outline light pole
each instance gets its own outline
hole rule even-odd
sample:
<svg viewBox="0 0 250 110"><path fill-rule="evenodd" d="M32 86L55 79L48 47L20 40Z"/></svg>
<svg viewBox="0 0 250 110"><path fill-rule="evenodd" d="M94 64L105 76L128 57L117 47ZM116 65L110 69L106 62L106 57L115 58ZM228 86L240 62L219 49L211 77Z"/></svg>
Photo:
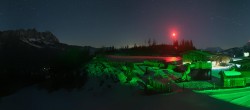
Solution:
<svg viewBox="0 0 250 110"><path fill-rule="evenodd" d="M176 32L173 32L171 35L171 37L173 41L173 46L177 51L178 45L177 36Z"/></svg>

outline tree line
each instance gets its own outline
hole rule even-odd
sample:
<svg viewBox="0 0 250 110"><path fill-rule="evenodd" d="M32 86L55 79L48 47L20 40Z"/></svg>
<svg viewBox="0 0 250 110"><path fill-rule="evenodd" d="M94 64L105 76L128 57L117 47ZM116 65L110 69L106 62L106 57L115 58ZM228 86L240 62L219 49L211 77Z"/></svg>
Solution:
<svg viewBox="0 0 250 110"><path fill-rule="evenodd" d="M162 44L157 43L156 40L149 39L144 41L146 42L142 45L137 45L136 43L131 47L129 47L129 45L124 46L119 48L115 48L114 46L107 47L104 49L102 50L104 51L108 54L112 54L127 55L178 55L183 52L191 50L195 50L196 49L194 45L192 40L182 40L180 41L176 40L171 43L173 44L160 43Z"/></svg>

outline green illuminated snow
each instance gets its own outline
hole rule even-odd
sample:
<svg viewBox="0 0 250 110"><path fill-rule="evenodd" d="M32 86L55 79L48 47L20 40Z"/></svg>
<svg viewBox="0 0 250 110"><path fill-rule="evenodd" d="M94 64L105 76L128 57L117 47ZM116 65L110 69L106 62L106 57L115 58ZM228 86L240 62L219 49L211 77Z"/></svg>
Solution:
<svg viewBox="0 0 250 110"><path fill-rule="evenodd" d="M235 104L246 107L250 107L250 87L245 87L247 88L238 88L224 89L212 90L196 91L195 92L199 93L206 94L214 98L222 100Z"/></svg>

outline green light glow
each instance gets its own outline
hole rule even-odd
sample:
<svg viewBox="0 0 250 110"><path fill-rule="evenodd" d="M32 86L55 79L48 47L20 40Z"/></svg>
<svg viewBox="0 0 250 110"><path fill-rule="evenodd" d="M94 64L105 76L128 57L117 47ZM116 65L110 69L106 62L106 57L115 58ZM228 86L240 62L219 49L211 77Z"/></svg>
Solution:
<svg viewBox="0 0 250 110"><path fill-rule="evenodd" d="M138 86L138 81L143 82L140 78L136 77L133 77L131 81L130 80L130 85L134 86Z"/></svg>
<svg viewBox="0 0 250 110"><path fill-rule="evenodd" d="M127 81L127 77L123 74L125 73L122 73L118 74L118 79L119 79L121 84L123 84Z"/></svg>
<svg viewBox="0 0 250 110"><path fill-rule="evenodd" d="M150 90L158 92L166 92L170 90L169 87L168 83L162 83L161 81L157 81L157 80L162 79L166 79L168 78L166 74L163 70L159 69L164 67L164 64L160 62L156 61L145 61L140 63L124 62L116 62L105 59L105 57L95 57L87 66L87 70L90 78L91 77L96 77L103 78L108 76L109 77L116 77L119 81L121 85L128 86L132 86L142 88L147 91Z"/></svg>
<svg viewBox="0 0 250 110"><path fill-rule="evenodd" d="M250 88L248 87L244 88L239 88L225 89L211 90L195 91L195 92L199 93L206 94L214 98L229 102L234 104L246 107L250 107Z"/></svg>

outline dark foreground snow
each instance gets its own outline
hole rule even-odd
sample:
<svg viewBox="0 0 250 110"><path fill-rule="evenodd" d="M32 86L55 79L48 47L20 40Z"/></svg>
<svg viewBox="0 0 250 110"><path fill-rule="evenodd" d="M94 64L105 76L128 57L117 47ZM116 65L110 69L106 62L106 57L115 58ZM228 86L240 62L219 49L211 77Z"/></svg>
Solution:
<svg viewBox="0 0 250 110"><path fill-rule="evenodd" d="M23 89L14 94L0 98L0 110L250 110L250 108L248 108L237 105L218 99L209 96L209 95L201 93L196 93L190 90L185 90L182 92L166 94L160 94L147 96L142 94L139 90L132 87L121 86L117 83L107 80L100 87L100 81L92 79L88 81L82 89L78 90L69 91L65 90L60 90L49 93L46 89L39 89L35 86L31 86ZM216 74L215 72L212 73Z"/></svg>
<svg viewBox="0 0 250 110"><path fill-rule="evenodd" d="M206 95L197 93L187 90L182 92L167 94L162 94L147 96L138 94L138 90L132 88L121 86L114 86L111 88L104 88L100 89L94 88L90 89L86 87L80 90L74 90L70 92L65 90L61 90L49 93L45 90L40 90L33 86L25 88L14 94L10 96L2 97L0 100L0 110L174 110L178 109L193 110L242 110L249 109L213 98Z"/></svg>

